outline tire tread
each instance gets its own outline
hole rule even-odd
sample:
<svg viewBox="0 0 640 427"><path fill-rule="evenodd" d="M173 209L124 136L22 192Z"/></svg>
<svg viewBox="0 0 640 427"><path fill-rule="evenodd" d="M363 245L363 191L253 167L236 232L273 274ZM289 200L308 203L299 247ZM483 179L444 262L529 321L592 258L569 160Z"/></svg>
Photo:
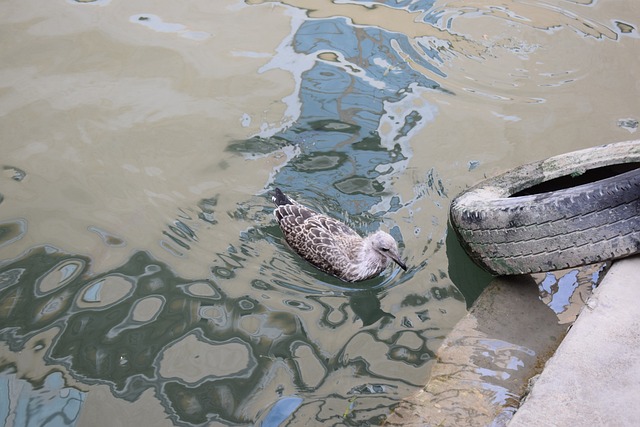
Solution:
<svg viewBox="0 0 640 427"><path fill-rule="evenodd" d="M547 160L524 166L475 186L454 199L450 208L452 224L463 247L475 262L494 274L520 274L554 270L620 258L640 252L640 168L578 186L532 195L513 197L492 196L491 191L480 191L486 189L493 190L501 185L514 189L527 189L544 181L538 176L529 176L522 171L539 171ZM640 140L593 148L597 155L612 158L598 161L608 164L640 162ZM579 165L566 165L568 175ZM574 159L574 152L556 157ZM588 161L589 148L581 156Z"/></svg>

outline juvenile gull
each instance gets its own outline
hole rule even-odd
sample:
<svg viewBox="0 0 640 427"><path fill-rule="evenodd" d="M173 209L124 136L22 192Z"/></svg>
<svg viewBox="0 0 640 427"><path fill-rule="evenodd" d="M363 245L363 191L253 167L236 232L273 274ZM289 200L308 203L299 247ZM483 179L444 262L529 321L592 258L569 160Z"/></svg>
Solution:
<svg viewBox="0 0 640 427"><path fill-rule="evenodd" d="M369 236L363 238L345 224L335 219L316 212L287 197L279 188L275 188L272 199L276 206L274 214L282 230L287 243L303 258L319 269L348 282L355 282L365 280L379 275L389 264L389 260L395 261L405 272L408 267L400 260L397 244L394 238L384 231L379 231Z"/></svg>

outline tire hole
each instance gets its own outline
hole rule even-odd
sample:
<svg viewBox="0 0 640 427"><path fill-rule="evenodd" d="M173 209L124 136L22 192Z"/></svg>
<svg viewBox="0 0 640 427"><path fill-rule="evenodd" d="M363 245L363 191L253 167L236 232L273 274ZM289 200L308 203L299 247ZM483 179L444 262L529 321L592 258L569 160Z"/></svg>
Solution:
<svg viewBox="0 0 640 427"><path fill-rule="evenodd" d="M568 175L556 178L536 185L525 189L513 194L508 197L518 197L545 193L570 188L608 178L628 172L640 168L640 162L635 162L631 163L616 164L588 170L584 173L575 177Z"/></svg>

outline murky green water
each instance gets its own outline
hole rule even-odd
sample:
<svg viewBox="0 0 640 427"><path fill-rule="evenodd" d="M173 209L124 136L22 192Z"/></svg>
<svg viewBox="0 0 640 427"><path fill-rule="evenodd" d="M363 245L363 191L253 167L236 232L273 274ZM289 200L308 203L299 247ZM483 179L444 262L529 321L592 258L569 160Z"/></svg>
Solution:
<svg viewBox="0 0 640 427"><path fill-rule="evenodd" d="M380 425L398 401L425 385L438 346L488 278L468 262L447 232L448 203L463 188L513 166L575 149L631 138L637 127L640 92L638 6L634 1L472 2L442 1L364 2L290 1L282 3L253 1L135 2L71 2L0 2L0 346L0 418L8 425L277 425L286 418L290 425ZM316 209L341 219L363 234L382 228L398 239L410 271L388 270L379 278L351 287L313 269L288 249L274 220L268 191L276 186Z"/></svg>

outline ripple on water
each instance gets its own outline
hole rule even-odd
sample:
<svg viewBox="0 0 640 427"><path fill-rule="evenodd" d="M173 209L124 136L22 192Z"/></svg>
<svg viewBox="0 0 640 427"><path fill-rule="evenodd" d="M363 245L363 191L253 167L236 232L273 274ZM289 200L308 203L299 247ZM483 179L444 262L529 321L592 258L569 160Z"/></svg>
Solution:
<svg viewBox="0 0 640 427"><path fill-rule="evenodd" d="M75 301L78 308L106 308L119 302L131 295L134 289L134 284L129 280L123 276L115 275L104 277L98 280L91 282L85 286L83 291L81 291Z"/></svg>
<svg viewBox="0 0 640 427"><path fill-rule="evenodd" d="M320 386L327 374L326 366L318 359L318 356L312 347L305 343L301 342L293 342L290 351L294 358L294 362L298 370L302 375L302 383L299 387L302 389L315 389Z"/></svg>
<svg viewBox="0 0 640 427"><path fill-rule="evenodd" d="M129 21L133 23L139 24L154 31L162 33L173 33L185 38L197 41L205 40L211 37L213 34L203 31L196 31L188 29L187 26L179 23L174 23L166 22L158 16L153 14L138 14L130 17Z"/></svg>
<svg viewBox="0 0 640 427"><path fill-rule="evenodd" d="M0 272L0 290L10 287L18 283L22 275L27 269L21 268L14 268Z"/></svg>
<svg viewBox="0 0 640 427"><path fill-rule="evenodd" d="M101 239L105 245L113 247L122 247L126 245L125 240L111 233L100 228L101 227L92 226L87 229L97 234Z"/></svg>
<svg viewBox="0 0 640 427"><path fill-rule="evenodd" d="M201 318L206 320L216 327L225 327L228 325L229 315L223 306L215 306L203 305L198 309L198 314Z"/></svg>
<svg viewBox="0 0 640 427"><path fill-rule="evenodd" d="M223 297L220 292L215 286L208 282L197 282L181 286L188 295L215 300L219 300Z"/></svg>
<svg viewBox="0 0 640 427"><path fill-rule="evenodd" d="M73 293L72 291L66 290L55 294L48 298L44 299L37 304L33 313L33 323L38 324L42 324L47 323L54 319L59 317L65 313L69 307Z"/></svg>
<svg viewBox="0 0 640 427"><path fill-rule="evenodd" d="M75 279L84 271L86 264L84 260L77 258L73 258L65 260L51 269L36 281L36 294L40 296L54 291L66 285Z"/></svg>
<svg viewBox="0 0 640 427"><path fill-rule="evenodd" d="M139 300L134 303L131 314L131 321L139 323L145 323L150 322L157 318L165 304L165 299L157 296L150 296Z"/></svg>
<svg viewBox="0 0 640 427"><path fill-rule="evenodd" d="M249 376L257 364L250 347L240 340L233 339L227 342L219 343L209 342L201 336L194 334L189 334L165 349L160 355L157 363L159 367L159 375L166 379L171 379L179 383L190 385L195 385L207 379L232 377L237 378Z"/></svg>
<svg viewBox="0 0 640 427"><path fill-rule="evenodd" d="M310 172L328 170L332 170L338 168L348 160L348 156L346 154L338 152L332 153L330 152L326 152L321 155L303 155L296 158L292 163L292 167L301 172Z"/></svg>
<svg viewBox="0 0 640 427"><path fill-rule="evenodd" d="M454 92L462 91L483 98L501 102L530 104L546 102L545 95L539 88L552 88L572 84L591 72L587 62L577 60L572 63L568 57L560 67L557 61L532 60L538 53L549 51L552 47L562 55L563 46L558 46L558 33L564 30L573 32L581 41L585 38L619 40L621 36L637 36L637 31L634 27L616 20L602 23L594 20L588 14L591 10L578 7L574 4L566 3L561 7L538 1L530 2L507 1L499 5L481 2L449 2L443 7L434 7L425 17L425 21L460 36L462 40L453 39L439 48L444 58L448 58L449 65L455 64L455 69L440 83ZM477 52L460 55L470 42L478 47ZM561 38L563 44L570 40L570 36Z"/></svg>
<svg viewBox="0 0 640 427"><path fill-rule="evenodd" d="M22 219L17 219L13 220L0 222L0 247L8 245L22 238L26 234L27 230L27 222Z"/></svg>
<svg viewBox="0 0 640 427"><path fill-rule="evenodd" d="M124 331L132 330L151 323L158 318L166 304L165 298L160 296L148 296L134 302L128 314L117 324L107 331L106 337L112 339L116 338L121 335Z"/></svg>

